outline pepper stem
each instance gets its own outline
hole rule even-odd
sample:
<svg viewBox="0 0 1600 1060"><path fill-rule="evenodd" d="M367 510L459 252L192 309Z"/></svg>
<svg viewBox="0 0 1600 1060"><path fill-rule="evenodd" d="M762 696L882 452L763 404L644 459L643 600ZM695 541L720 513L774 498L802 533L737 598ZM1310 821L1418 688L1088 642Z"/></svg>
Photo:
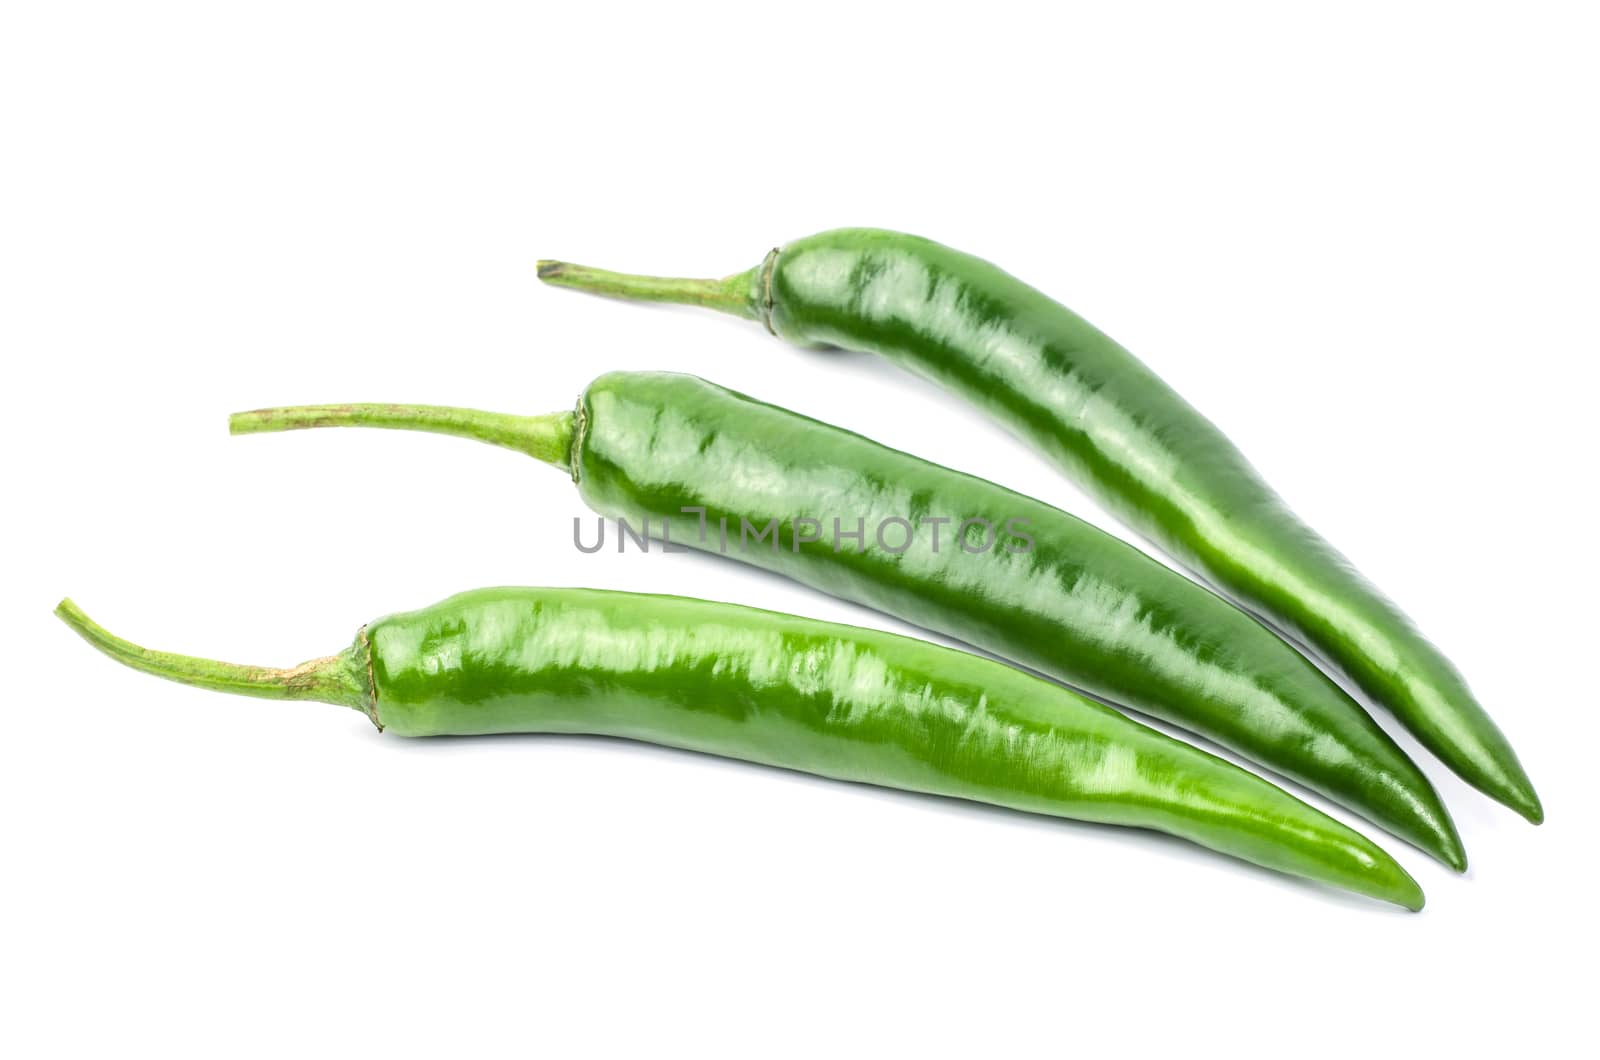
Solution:
<svg viewBox="0 0 1600 1060"><path fill-rule="evenodd" d="M559 261L542 260L537 263L537 277L546 283L627 300L696 305L752 320L761 320L761 267L719 279L672 278L622 273Z"/></svg>
<svg viewBox="0 0 1600 1060"><path fill-rule="evenodd" d="M63 599L53 613L99 651L132 669L199 688L270 699L320 701L359 709L375 719L366 661L366 646L360 641L344 653L311 660L289 669L248 666L146 649L118 637L93 621L69 599Z"/></svg>
<svg viewBox="0 0 1600 1060"><path fill-rule="evenodd" d="M571 412L524 416L440 406L392 404L348 404L268 408L233 414L229 421L230 433L238 435L324 427L351 426L431 432L467 438L512 449L569 471L574 418Z"/></svg>

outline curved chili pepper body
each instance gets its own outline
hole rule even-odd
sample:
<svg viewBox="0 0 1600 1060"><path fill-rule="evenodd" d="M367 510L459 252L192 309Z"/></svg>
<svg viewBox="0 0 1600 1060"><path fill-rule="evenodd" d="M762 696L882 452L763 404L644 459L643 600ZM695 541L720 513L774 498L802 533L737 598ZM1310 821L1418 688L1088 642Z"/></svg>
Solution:
<svg viewBox="0 0 1600 1060"><path fill-rule="evenodd" d="M539 274L549 282L627 298L690 302L762 320L772 332L795 343L877 353L966 397L1038 447L1117 516L1239 601L1313 648L1375 701L1388 707L1431 751L1468 782L1537 823L1544 817L1541 802L1509 743L1474 697L1457 669L1333 547L1296 517L1221 431L1125 349L1070 310L986 261L919 237L876 229L841 229L798 240L774 251L758 269L720 281L670 281L545 262ZM718 296L685 297L689 289Z"/></svg>
<svg viewBox="0 0 1600 1060"><path fill-rule="evenodd" d="M966 799L1054 816L1159 830L1262 866L1419 909L1424 899L1415 881L1381 849L1348 828L1248 772L1147 728L1079 695L995 662L907 637L704 600L591 590L500 588L465 593L424 609L373 621L346 652L288 670L239 667L146 651L111 636L66 601L57 612L93 644L131 666L177 680L256 695L320 699L364 708L383 729L407 736L507 733L588 733L638 740L870 784ZM227 681L226 668L248 675Z"/></svg>
<svg viewBox="0 0 1600 1060"><path fill-rule="evenodd" d="M1199 733L1334 799L1459 869L1466 860L1452 822L1427 779L1368 715L1302 655L1232 605L1105 532L1044 503L684 374L611 373L593 382L580 401L567 459L554 459L548 418L527 417L529 444L507 443L502 432L484 437L568 466L586 503L653 536L738 559L968 642L1092 692ZM403 406L335 406L245 413L233 419L236 432L340 424L414 427L458 433L472 412ZM914 524L908 540L897 520Z"/></svg>

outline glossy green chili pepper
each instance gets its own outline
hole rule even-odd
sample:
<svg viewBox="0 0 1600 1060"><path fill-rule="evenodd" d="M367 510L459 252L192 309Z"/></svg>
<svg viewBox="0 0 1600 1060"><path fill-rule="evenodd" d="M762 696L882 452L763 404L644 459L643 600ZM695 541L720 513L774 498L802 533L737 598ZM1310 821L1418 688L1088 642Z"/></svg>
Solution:
<svg viewBox="0 0 1600 1060"><path fill-rule="evenodd" d="M972 800L1062 817L1160 830L1244 860L1416 909L1424 904L1420 887L1389 855L1357 833L1255 776L1057 686L983 658L892 634L703 600L579 589L502 588L468 592L422 610L386 617L365 627L346 651L287 670L242 666L146 650L110 634L65 600L56 613L95 647L130 667L199 687L269 698L318 700L361 709L381 728L406 736L523 732L601 734L699 751L842 779Z"/></svg>
<svg viewBox="0 0 1600 1060"><path fill-rule="evenodd" d="M1384 704L1439 758L1474 786L1538 824L1544 818L1541 802L1509 743L1475 699L1458 670L1336 550L1295 516L1221 432L1130 353L1068 309L981 259L918 237L875 229L840 229L800 240L775 250L755 269L720 280L687 280L619 274L560 262L540 262L539 276L550 283L624 298L697 304L763 322L771 333L804 345L873 352L957 391L1031 441L1120 518L1241 602L1318 651L1375 701Z"/></svg>
<svg viewBox="0 0 1600 1060"><path fill-rule="evenodd" d="M453 433L513 448L570 470L586 503L605 515L628 519L633 530L730 556L966 641L1088 690L1191 729L1326 794L1459 869L1466 861L1453 824L1427 779L1365 712L1304 657L1231 604L1093 526L1033 499L688 376L662 373L611 373L589 386L574 414L522 417L419 406L334 406L257 411L232 418L235 433L345 424Z"/></svg>

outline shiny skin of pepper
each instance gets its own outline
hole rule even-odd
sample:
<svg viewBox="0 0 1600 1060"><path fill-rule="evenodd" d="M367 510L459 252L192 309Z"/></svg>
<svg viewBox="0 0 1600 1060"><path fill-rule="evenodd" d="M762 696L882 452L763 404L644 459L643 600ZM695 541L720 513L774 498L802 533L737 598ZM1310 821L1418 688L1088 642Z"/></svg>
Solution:
<svg viewBox="0 0 1600 1060"><path fill-rule="evenodd" d="M1464 779L1535 823L1543 820L1542 804L1514 752L1453 664L1336 550L1291 511L1222 432L1133 355L1063 305L982 259L916 236L876 229L839 229L798 240L773 251L759 267L717 282L638 277L554 262L541 262L539 275L548 282L626 298L695 303L763 321L772 333L798 344L877 353L966 397L1035 445L1118 517L1249 608L1314 649L1376 702L1388 707L1427 748Z"/></svg>
<svg viewBox="0 0 1600 1060"><path fill-rule="evenodd" d="M93 645L130 666L190 684L259 696L326 700L362 709L389 732L412 736L500 733L582 733L627 738L853 781L965 799L1060 817L1159 830L1265 867L1420 910L1423 892L1401 867L1367 839L1258 777L1050 683L995 662L911 638L704 600L580 589L497 588L464 593L427 608L371 622L347 651L288 670L244 667L148 651L108 634L68 601L57 612Z"/></svg>
<svg viewBox="0 0 1600 1060"><path fill-rule="evenodd" d="M1429 781L1375 722L1316 667L1250 616L1108 533L1042 502L684 374L611 372L586 389L571 469L584 502L601 514L669 527L673 543L720 551L724 519L735 535L777 517L782 530L774 546L742 542L727 555L977 646L1105 698L1194 731L1333 799L1458 868L1466 862L1454 825ZM917 524L939 516L950 520L938 549L930 532L916 533L902 553L879 545L875 530L897 516ZM996 524L996 542L980 553L985 540L955 541L957 524L977 516ZM824 525L821 541L795 543L795 527L807 515ZM844 529L866 527L866 548L832 536L836 517ZM998 541L1010 521L1022 520L1033 547L1012 538ZM899 548L903 534L895 527L887 544Z"/></svg>
<svg viewBox="0 0 1600 1060"><path fill-rule="evenodd" d="M507 445L569 468L587 505L677 546L715 551L962 640L1113 701L1185 727L1330 797L1456 868L1466 858L1450 817L1427 779L1368 715L1304 657L1236 607L1096 527L1038 501L693 377L667 373L610 373L587 387L573 418L528 417L520 430L510 416L414 406L333 406L243 413L233 419L236 432L351 424L440 430ZM949 518L940 542L925 528L902 549L899 528L883 548L874 531L895 519L923 523ZM995 545L956 541L956 526L975 516L996 524ZM1025 552L1014 537L998 543L1003 526L1021 519L1034 544ZM869 535L860 548L831 534L834 520ZM774 519L779 526L762 542L743 540L745 523L760 530ZM817 541L796 541L806 518L828 528Z"/></svg>

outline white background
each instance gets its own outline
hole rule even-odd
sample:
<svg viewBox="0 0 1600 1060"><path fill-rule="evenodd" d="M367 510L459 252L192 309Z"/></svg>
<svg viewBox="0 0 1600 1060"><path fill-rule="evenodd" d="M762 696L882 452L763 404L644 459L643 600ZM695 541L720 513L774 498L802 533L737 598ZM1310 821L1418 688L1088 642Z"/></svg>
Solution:
<svg viewBox="0 0 1600 1060"><path fill-rule="evenodd" d="M1594 506L1597 257L1596 34L1579 5L1005 5L802 5L8 4L0 21L0 326L6 378L3 805L2 1044L10 1055L793 1055L1262 1053L1579 1052L1593 1003L1596 742ZM686 370L991 478L1119 530L1036 455L954 398L866 357L799 352L730 317L609 303L539 286L536 257L691 275L740 271L781 241L851 223L914 230L990 258L1069 303L1132 348L1230 433L1295 507L1403 605L1460 665L1520 751L1550 814L1536 830L1421 758L1459 822L1474 867L1461 879L1369 827L1428 890L1418 916L1281 878L1169 840L856 787L621 743L539 737L406 743L335 707L223 698L134 675L95 655L48 614L64 592L113 629L156 647L278 665L340 649L363 621L483 584L575 584L702 595L899 630L896 622L706 556L578 556L569 535L582 507L562 475L516 455L448 439L367 431L229 439L225 414L270 403L409 399L525 412L565 409L594 374L620 368Z"/></svg>

